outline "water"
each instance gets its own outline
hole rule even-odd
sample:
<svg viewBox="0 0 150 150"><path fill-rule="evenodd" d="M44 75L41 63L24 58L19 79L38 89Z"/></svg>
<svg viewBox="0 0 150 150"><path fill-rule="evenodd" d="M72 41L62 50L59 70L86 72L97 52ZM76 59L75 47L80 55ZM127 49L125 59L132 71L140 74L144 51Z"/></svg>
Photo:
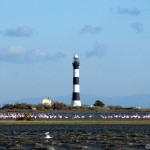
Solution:
<svg viewBox="0 0 150 150"><path fill-rule="evenodd" d="M18 150L16 149L25 150L40 149L47 150L45 149L58 150L73 150L77 149L98 150L109 150L107 149L114 150L124 149L135 150L140 150L146 149L145 146L150 143L150 125L41 125L30 125L26 126L20 125L22 126L0 126L0 149L7 150L11 149ZM45 132L49 132L53 138L48 140L44 138L45 136Z"/></svg>

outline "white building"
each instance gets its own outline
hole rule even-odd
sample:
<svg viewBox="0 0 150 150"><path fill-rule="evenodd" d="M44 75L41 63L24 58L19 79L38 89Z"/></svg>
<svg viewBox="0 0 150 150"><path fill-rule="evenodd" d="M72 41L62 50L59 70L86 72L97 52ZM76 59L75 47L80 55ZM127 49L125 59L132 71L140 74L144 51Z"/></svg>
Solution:
<svg viewBox="0 0 150 150"><path fill-rule="evenodd" d="M42 104L52 106L52 102L54 102L52 100L48 98L44 98L42 101Z"/></svg>

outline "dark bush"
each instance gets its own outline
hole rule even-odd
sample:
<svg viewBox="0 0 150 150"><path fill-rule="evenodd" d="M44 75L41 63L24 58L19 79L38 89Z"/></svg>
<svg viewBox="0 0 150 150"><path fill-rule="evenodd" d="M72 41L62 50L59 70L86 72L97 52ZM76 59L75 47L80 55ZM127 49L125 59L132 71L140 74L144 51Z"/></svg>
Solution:
<svg viewBox="0 0 150 150"><path fill-rule="evenodd" d="M44 108L47 110L51 109L51 106L49 105L44 105Z"/></svg>
<svg viewBox="0 0 150 150"><path fill-rule="evenodd" d="M25 103L16 103L14 106L14 108L19 109L31 109L32 107L31 108L32 105Z"/></svg>
<svg viewBox="0 0 150 150"><path fill-rule="evenodd" d="M6 104L1 108L4 109L13 109L14 107L14 105L12 104Z"/></svg>
<svg viewBox="0 0 150 150"><path fill-rule="evenodd" d="M33 121L35 119L28 114L24 114L24 115L25 116L16 118L17 121Z"/></svg>
<svg viewBox="0 0 150 150"><path fill-rule="evenodd" d="M96 100L94 104L94 106L104 107L105 105L102 101L98 100Z"/></svg>
<svg viewBox="0 0 150 150"><path fill-rule="evenodd" d="M114 110L118 109L116 110L123 109L123 107L118 105L112 106L114 105L111 105L107 106L107 107L113 110L116 109Z"/></svg>
<svg viewBox="0 0 150 150"><path fill-rule="evenodd" d="M52 109L55 110L63 110L67 108L67 105L63 103L55 102L54 102L52 106Z"/></svg>
<svg viewBox="0 0 150 150"><path fill-rule="evenodd" d="M45 108L43 104L40 104L36 105L36 107L37 110L42 110L42 112Z"/></svg>

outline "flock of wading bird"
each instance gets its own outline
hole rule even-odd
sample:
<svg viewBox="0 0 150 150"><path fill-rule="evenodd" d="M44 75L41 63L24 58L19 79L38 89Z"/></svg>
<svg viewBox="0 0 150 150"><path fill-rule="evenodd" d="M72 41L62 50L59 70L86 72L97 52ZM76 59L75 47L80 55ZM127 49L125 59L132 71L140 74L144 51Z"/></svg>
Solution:
<svg viewBox="0 0 150 150"><path fill-rule="evenodd" d="M39 112L33 113L34 112L26 114L36 120L44 119L45 120L97 120L114 119L150 119L150 114L149 112L145 113L140 112L132 113L103 113L99 112L87 113L54 113L43 113ZM18 112L4 112L0 113L0 119L16 119L22 117L24 117L26 113Z"/></svg>

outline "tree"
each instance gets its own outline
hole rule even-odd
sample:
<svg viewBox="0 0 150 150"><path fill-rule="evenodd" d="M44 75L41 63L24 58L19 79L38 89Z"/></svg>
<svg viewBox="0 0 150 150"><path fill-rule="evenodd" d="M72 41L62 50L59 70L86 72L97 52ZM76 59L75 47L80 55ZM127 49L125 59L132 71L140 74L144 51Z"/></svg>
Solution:
<svg viewBox="0 0 150 150"><path fill-rule="evenodd" d="M99 100L96 100L94 104L94 106L103 107L106 105L101 101Z"/></svg>
<svg viewBox="0 0 150 150"><path fill-rule="evenodd" d="M42 112L45 108L43 104L37 104L36 107L37 110L42 110Z"/></svg>
<svg viewBox="0 0 150 150"><path fill-rule="evenodd" d="M4 109L13 109L14 107L14 105L12 104L6 104L1 108Z"/></svg>
<svg viewBox="0 0 150 150"><path fill-rule="evenodd" d="M106 107L109 107L107 108L114 109L122 109L124 107L117 105L113 106L115 105L110 105Z"/></svg>
<svg viewBox="0 0 150 150"><path fill-rule="evenodd" d="M16 103L14 106L14 108L19 109L31 109L31 105L26 103Z"/></svg>
<svg viewBox="0 0 150 150"><path fill-rule="evenodd" d="M57 102L54 102L52 106L52 109L55 110L62 110L66 108L68 106L66 104Z"/></svg>

